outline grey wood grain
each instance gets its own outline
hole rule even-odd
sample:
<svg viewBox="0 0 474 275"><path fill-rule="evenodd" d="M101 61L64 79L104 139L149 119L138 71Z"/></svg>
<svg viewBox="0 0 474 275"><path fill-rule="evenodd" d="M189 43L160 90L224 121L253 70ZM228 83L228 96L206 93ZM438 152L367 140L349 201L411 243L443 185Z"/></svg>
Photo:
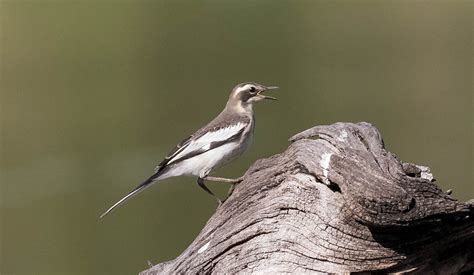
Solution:
<svg viewBox="0 0 474 275"><path fill-rule="evenodd" d="M317 126L302 132L290 138L291 143L285 152L256 162L247 171L242 182L236 186L234 192L216 211L190 246L175 259L152 267L140 274L207 273L219 274L278 273L328 273L381 272L431 274L472 274L474 267L474 199L466 203L457 201L438 187L428 167L402 162L385 149L380 133L371 124L363 123L338 123L327 126Z"/></svg>

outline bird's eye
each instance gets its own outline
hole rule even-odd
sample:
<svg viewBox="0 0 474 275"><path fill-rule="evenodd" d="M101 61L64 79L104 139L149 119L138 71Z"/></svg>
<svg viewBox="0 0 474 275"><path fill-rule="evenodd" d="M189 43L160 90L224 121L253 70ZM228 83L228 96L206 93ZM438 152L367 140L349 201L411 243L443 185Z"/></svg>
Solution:
<svg viewBox="0 0 474 275"><path fill-rule="evenodd" d="M253 85L250 89L251 94L252 93L255 93L256 91L256 89Z"/></svg>

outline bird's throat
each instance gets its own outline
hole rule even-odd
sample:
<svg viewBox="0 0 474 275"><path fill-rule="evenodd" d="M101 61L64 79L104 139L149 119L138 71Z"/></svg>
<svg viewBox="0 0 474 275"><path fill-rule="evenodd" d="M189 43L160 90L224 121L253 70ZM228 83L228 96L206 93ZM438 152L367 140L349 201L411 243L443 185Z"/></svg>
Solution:
<svg viewBox="0 0 474 275"><path fill-rule="evenodd" d="M239 113L246 114L250 115L253 114L253 104L249 103L238 102L238 103L232 106L233 110Z"/></svg>

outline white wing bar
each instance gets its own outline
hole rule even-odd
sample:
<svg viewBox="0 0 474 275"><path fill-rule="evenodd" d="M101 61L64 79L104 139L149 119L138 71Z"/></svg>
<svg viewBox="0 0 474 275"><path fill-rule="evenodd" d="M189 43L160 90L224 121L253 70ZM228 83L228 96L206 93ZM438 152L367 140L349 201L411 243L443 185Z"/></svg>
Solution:
<svg viewBox="0 0 474 275"><path fill-rule="evenodd" d="M223 128L221 128L215 131L210 131L194 140L191 140L185 147L181 148L179 152L172 157L167 164L171 164L175 161L184 157L189 154L192 154L197 151L205 151L209 150L213 142L221 142L226 140L232 137L240 132L244 128L248 125L240 122L233 125Z"/></svg>

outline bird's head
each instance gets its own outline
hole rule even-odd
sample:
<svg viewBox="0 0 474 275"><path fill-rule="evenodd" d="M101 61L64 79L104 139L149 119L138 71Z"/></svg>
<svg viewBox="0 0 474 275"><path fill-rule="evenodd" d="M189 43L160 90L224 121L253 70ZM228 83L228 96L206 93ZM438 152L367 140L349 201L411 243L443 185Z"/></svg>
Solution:
<svg viewBox="0 0 474 275"><path fill-rule="evenodd" d="M234 107L246 109L250 108L251 110L253 103L255 103L264 100L264 99L277 100L275 97L268 96L263 94L267 90L277 89L279 87L272 86L268 87L263 85L251 82L245 82L247 83L242 83L235 86L232 91L229 97L228 104Z"/></svg>

